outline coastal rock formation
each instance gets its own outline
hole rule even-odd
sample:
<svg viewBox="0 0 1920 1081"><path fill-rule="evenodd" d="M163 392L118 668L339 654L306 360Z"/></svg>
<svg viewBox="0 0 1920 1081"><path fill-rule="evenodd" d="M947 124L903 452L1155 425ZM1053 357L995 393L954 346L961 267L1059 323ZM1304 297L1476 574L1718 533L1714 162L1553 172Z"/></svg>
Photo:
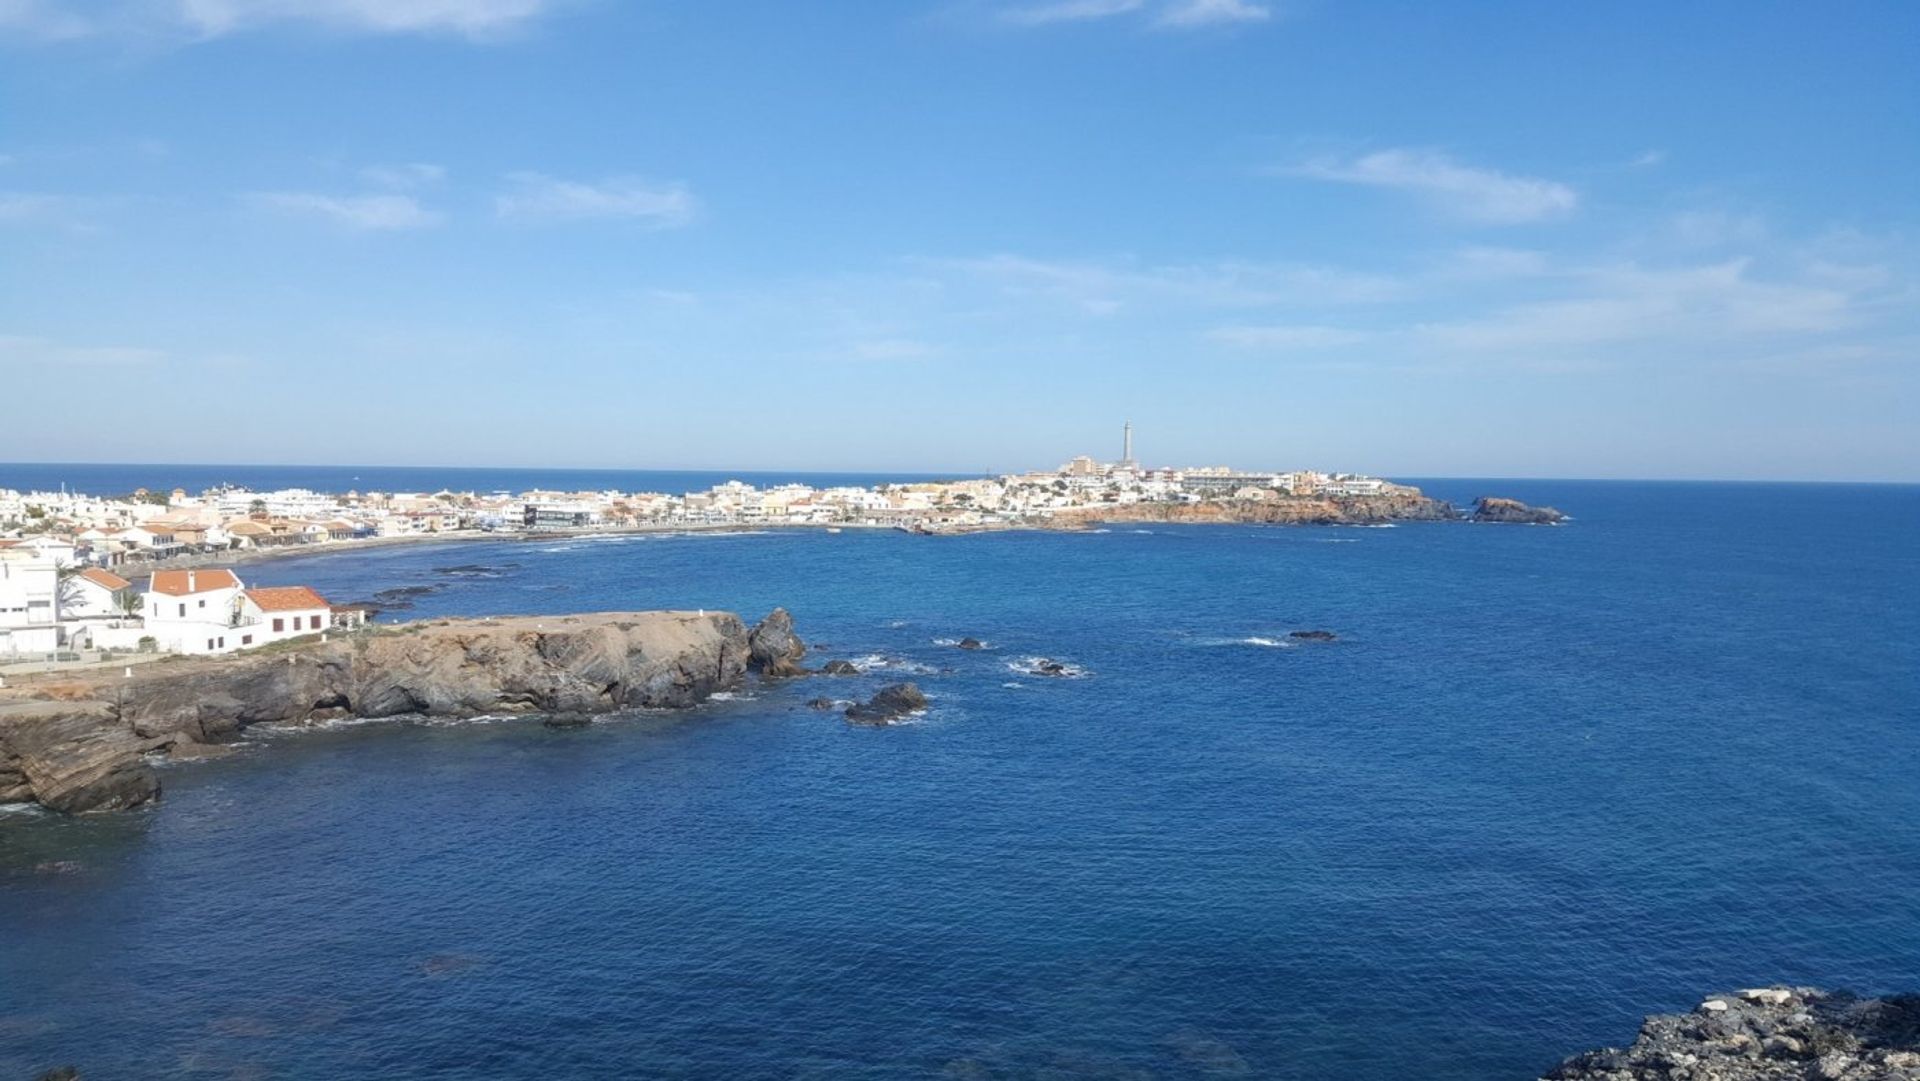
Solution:
<svg viewBox="0 0 1920 1081"><path fill-rule="evenodd" d="M860 675L861 671L856 665L849 661L841 659L835 659L827 662L820 670L821 674L837 676Z"/></svg>
<svg viewBox="0 0 1920 1081"><path fill-rule="evenodd" d="M777 608L752 630L749 639L749 665L766 678L784 678L805 674L806 670L800 664L807 652L804 643L794 632L791 617L784 608Z"/></svg>
<svg viewBox="0 0 1920 1081"><path fill-rule="evenodd" d="M1058 510L1049 523L1056 528L1073 529L1096 523L1372 525L1404 521L1456 521L1460 515L1450 503L1427 497L1416 488L1397 486L1381 494L1361 496L1277 496L1259 499L1219 499L1193 503L1147 502Z"/></svg>
<svg viewBox="0 0 1920 1081"><path fill-rule="evenodd" d="M1516 500L1496 497L1482 497L1476 501L1469 515L1471 521L1516 524L1559 524L1566 516L1552 507L1534 507Z"/></svg>
<svg viewBox="0 0 1920 1081"><path fill-rule="evenodd" d="M1920 1078L1920 995L1867 1000L1843 992L1825 993L1808 988L1771 987L1709 997L1693 1013L1649 1016L1631 1048L1592 1051L1572 1058L1543 1075L1543 1081L1796 1081L1912 1081Z"/></svg>
<svg viewBox="0 0 1920 1081"><path fill-rule="evenodd" d="M730 613L648 612L433 622L385 628L220 657L171 658L133 667L21 680L0 691L0 801L30 800L69 813L134 807L160 795L160 780L145 758L149 752L222 743L252 724L407 715L458 717L505 713L548 714L565 723L622 708L684 708L741 683L749 666L750 636L742 620ZM768 619L798 647L783 612Z"/></svg>
<svg viewBox="0 0 1920 1081"><path fill-rule="evenodd" d="M928 700L915 684L908 682L884 687L865 703L855 703L844 712L849 723L860 725L885 726L927 707Z"/></svg>

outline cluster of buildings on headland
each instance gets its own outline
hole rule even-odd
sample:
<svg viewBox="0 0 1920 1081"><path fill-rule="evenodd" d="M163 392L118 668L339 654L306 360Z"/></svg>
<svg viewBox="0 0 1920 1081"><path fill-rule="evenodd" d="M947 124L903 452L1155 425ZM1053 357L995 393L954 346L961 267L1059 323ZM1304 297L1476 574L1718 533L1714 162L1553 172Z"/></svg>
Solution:
<svg viewBox="0 0 1920 1081"><path fill-rule="evenodd" d="M336 607L307 586L248 588L234 570L221 568L154 570L141 585L108 569L83 563L73 545L58 538L42 537L0 539L0 659L37 657L86 650L198 654L226 653L365 623L364 609Z"/></svg>
<svg viewBox="0 0 1920 1081"><path fill-rule="evenodd" d="M324 493L301 489L259 492L228 486L197 493L139 491L119 496L0 489L0 655L74 647L122 648L123 630L140 630L148 648L186 652L221 652L324 629L358 613L334 613L315 595L299 599L309 607L277 616L228 571L159 572L141 589L131 581L151 569L248 550L343 544L395 537L773 526L886 527L929 532L1044 525L1054 517L1128 504L1370 497L1409 491L1378 478L1311 471L1244 471L1225 468L1145 468L1134 459L1129 425L1118 462L1077 457L1055 470L960 480L835 487L790 484L762 488L735 480L682 494L603 491Z"/></svg>

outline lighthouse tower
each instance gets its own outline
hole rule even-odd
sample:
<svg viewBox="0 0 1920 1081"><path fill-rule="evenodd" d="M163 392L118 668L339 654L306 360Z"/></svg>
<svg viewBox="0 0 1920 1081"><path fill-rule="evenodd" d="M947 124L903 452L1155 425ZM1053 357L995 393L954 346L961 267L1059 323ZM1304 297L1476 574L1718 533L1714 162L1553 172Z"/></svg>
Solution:
<svg viewBox="0 0 1920 1081"><path fill-rule="evenodd" d="M1118 465L1124 469L1137 469L1137 464L1134 459L1132 447L1132 427L1130 421L1123 423L1123 453L1122 458Z"/></svg>

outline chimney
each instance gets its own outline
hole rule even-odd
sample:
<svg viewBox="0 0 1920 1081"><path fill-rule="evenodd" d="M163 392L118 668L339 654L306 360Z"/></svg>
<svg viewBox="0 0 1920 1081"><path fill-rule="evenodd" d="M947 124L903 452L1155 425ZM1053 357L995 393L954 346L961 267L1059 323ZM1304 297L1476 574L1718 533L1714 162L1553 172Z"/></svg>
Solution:
<svg viewBox="0 0 1920 1081"><path fill-rule="evenodd" d="M196 588L195 583L195 572L189 569L188 576L188 593L195 592Z"/></svg>

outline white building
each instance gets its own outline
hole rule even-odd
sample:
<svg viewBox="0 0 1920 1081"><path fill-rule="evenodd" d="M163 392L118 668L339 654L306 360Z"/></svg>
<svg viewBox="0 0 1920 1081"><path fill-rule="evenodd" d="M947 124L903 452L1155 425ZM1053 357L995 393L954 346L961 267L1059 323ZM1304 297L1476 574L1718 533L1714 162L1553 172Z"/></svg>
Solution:
<svg viewBox="0 0 1920 1081"><path fill-rule="evenodd" d="M59 614L60 566L52 555L17 541L0 541L0 596L0 655L51 652L60 645Z"/></svg>
<svg viewBox="0 0 1920 1081"><path fill-rule="evenodd" d="M243 648L325 631L332 625L331 604L308 586L248 589L240 595L235 631L239 635L234 647Z"/></svg>
<svg viewBox="0 0 1920 1081"><path fill-rule="evenodd" d="M66 578L59 600L60 616L64 619L96 617L117 617L130 614L124 599L133 595L132 584L126 579L100 568L88 568Z"/></svg>
<svg viewBox="0 0 1920 1081"><path fill-rule="evenodd" d="M221 653L240 648L240 635L235 629L243 583L228 569L156 571L145 595L146 636L154 639L159 650L193 654Z"/></svg>

